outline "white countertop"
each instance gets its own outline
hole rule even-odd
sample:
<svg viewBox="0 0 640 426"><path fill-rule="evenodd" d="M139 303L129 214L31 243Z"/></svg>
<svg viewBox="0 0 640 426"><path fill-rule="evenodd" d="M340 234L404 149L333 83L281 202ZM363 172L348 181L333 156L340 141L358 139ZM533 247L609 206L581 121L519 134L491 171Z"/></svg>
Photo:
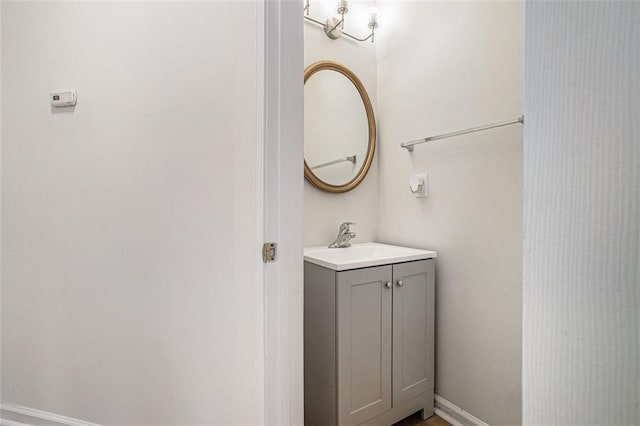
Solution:
<svg viewBox="0 0 640 426"><path fill-rule="evenodd" d="M438 255L436 252L377 243L373 242L366 243L358 243L346 248L329 248L326 246L304 248L304 260L314 264L334 270L339 271L404 262L434 258Z"/></svg>

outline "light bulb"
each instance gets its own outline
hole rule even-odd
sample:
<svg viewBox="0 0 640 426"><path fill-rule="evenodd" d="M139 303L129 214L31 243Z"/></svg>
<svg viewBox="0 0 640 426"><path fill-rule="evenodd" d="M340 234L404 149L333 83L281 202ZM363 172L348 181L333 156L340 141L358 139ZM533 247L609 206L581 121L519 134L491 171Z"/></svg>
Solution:
<svg viewBox="0 0 640 426"><path fill-rule="evenodd" d="M378 28L379 27L378 16L378 12L375 8L371 10L370 15L368 26L370 29L374 30Z"/></svg>
<svg viewBox="0 0 640 426"><path fill-rule="evenodd" d="M348 12L348 1L346 0L339 0L336 7L336 12L341 15L347 14Z"/></svg>

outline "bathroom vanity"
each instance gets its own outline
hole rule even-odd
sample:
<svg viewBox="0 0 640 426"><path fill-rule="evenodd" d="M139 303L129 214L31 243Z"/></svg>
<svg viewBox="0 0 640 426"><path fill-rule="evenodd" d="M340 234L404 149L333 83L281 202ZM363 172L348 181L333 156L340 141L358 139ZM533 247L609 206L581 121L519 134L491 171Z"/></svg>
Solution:
<svg viewBox="0 0 640 426"><path fill-rule="evenodd" d="M304 252L304 363L305 425L352 425L361 424L390 425L420 410L424 419L433 414L434 390L434 277L435 252L373 243L364 243L345 248L330 249L325 247L307 248Z"/></svg>

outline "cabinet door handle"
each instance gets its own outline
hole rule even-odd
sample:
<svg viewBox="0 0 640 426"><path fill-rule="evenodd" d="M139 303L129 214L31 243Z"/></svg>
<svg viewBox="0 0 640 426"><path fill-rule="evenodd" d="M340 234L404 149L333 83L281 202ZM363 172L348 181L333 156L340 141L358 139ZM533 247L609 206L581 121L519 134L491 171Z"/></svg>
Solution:
<svg viewBox="0 0 640 426"><path fill-rule="evenodd" d="M392 287L392 283L390 282L388 282L385 284L386 288L391 289Z"/></svg>
<svg viewBox="0 0 640 426"><path fill-rule="evenodd" d="M400 280L397 282L397 286L399 287L403 287L404 284L402 280Z"/></svg>

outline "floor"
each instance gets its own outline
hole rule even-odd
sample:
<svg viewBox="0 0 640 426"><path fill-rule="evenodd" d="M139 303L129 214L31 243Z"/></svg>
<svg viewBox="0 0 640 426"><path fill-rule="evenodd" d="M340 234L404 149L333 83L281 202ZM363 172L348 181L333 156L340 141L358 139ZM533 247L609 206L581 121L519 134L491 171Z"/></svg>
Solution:
<svg viewBox="0 0 640 426"><path fill-rule="evenodd" d="M451 426L451 424L436 415L431 417L426 420L422 420L419 413L418 413L406 418L395 424L392 426L413 426L417 425L428 426Z"/></svg>

